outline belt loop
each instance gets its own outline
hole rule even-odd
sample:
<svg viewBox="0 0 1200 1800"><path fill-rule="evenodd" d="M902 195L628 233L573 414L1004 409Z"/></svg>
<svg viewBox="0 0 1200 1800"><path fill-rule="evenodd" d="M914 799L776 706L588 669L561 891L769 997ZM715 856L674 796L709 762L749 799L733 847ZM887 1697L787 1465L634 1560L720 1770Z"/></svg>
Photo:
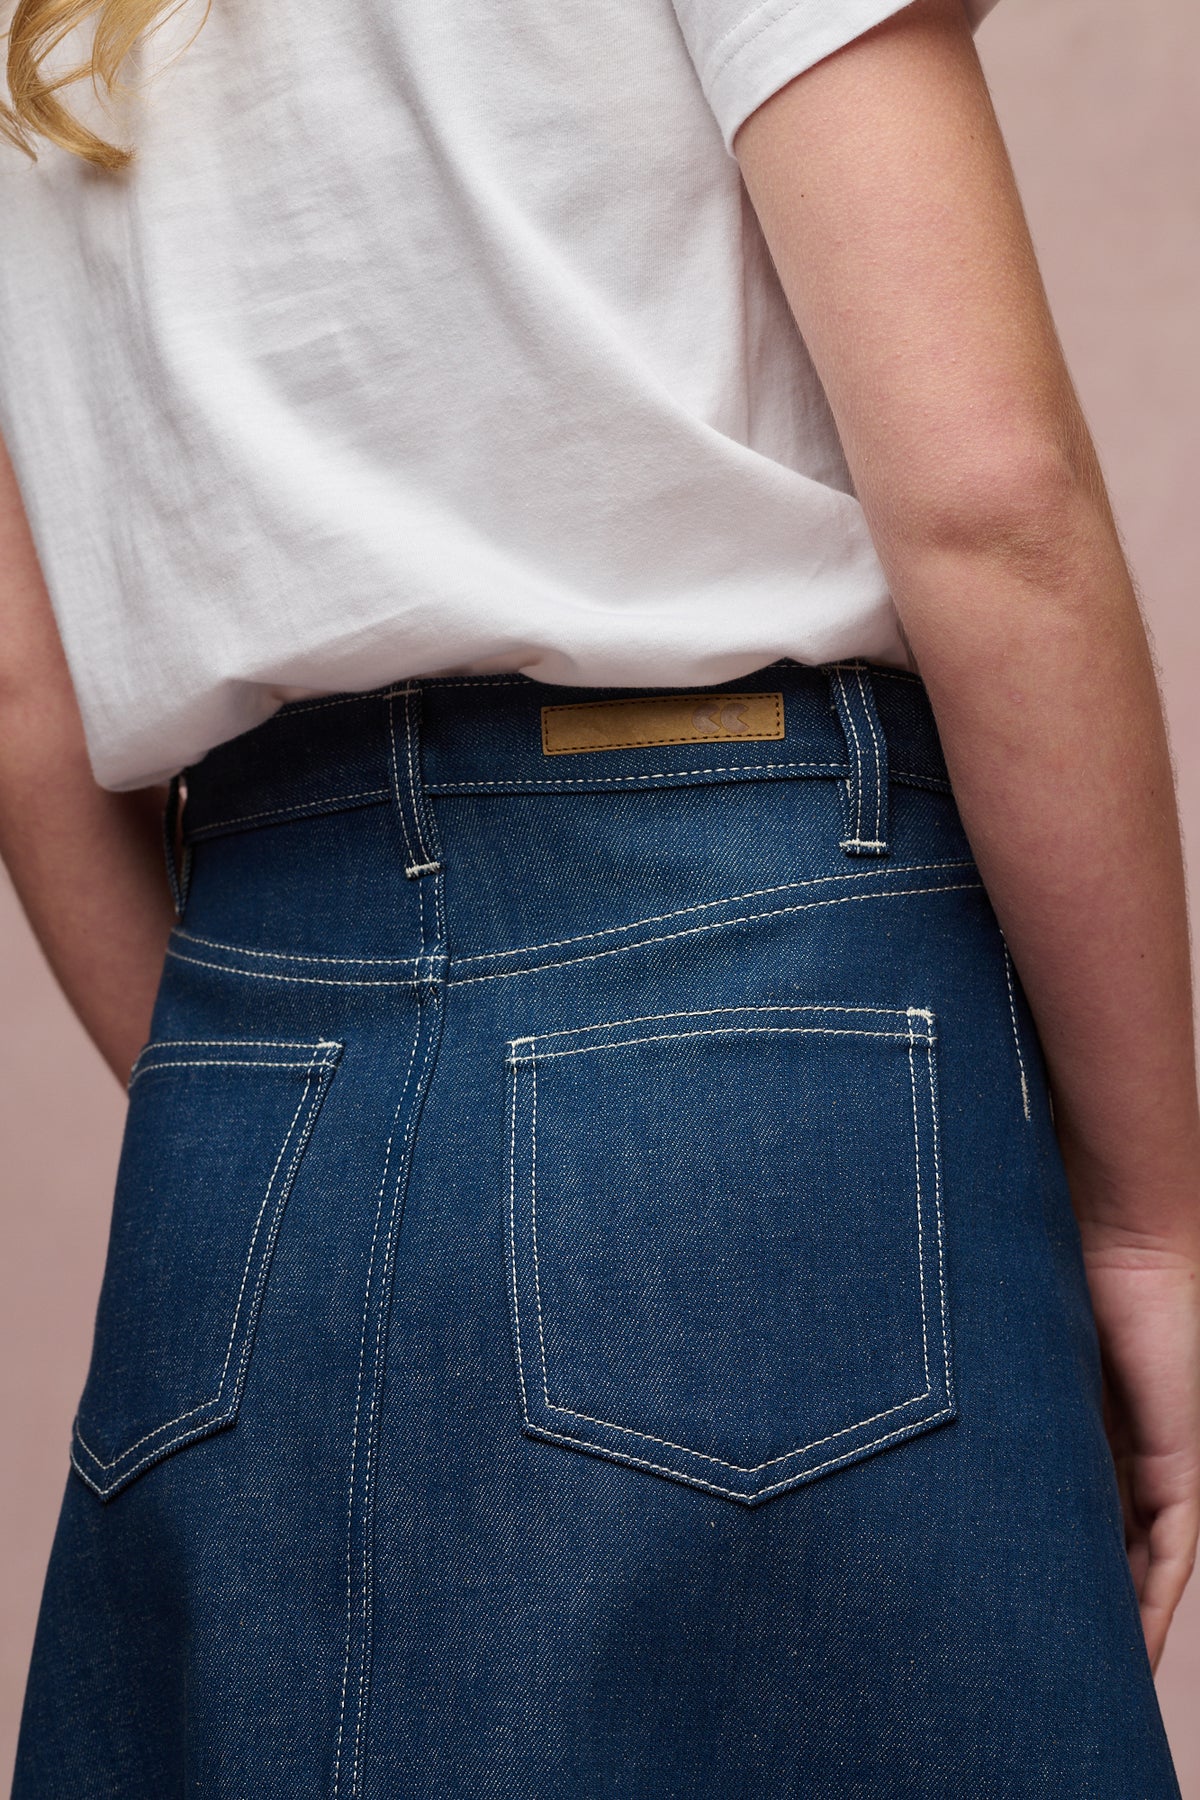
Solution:
<svg viewBox="0 0 1200 1800"><path fill-rule="evenodd" d="M889 790L887 744L875 701L874 686L869 665L858 663L832 666L829 671L833 700L844 734L849 758L848 791L850 829L840 845L847 855L881 857L889 854L888 835Z"/></svg>
<svg viewBox="0 0 1200 1800"><path fill-rule="evenodd" d="M418 886L422 956L445 956L446 932L443 892L443 867L435 822L421 771L421 690L419 682L409 680L390 699L389 722L393 797L400 822L405 849L404 874ZM427 916L426 888L432 888L432 912Z"/></svg>
<svg viewBox="0 0 1200 1800"><path fill-rule="evenodd" d="M192 858L191 846L182 839L181 823L187 795L186 772L181 771L172 776L163 815L163 844L167 876L178 921L183 919L190 881Z"/></svg>

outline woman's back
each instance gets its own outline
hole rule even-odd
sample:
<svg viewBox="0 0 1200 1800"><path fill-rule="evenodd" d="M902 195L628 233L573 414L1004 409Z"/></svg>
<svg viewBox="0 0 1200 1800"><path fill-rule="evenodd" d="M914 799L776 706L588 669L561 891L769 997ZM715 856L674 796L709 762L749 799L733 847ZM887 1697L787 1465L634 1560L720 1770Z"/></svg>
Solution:
<svg viewBox="0 0 1200 1800"><path fill-rule="evenodd" d="M623 5L354 0L334 7L216 7L197 38L186 11L153 40L128 123L140 154L129 172L108 178L51 148L34 168L12 154L0 161L0 406L83 704L98 778L112 786L144 785L267 715L283 690L349 688L431 671L519 669L551 682L703 684L730 679L786 653L808 662L858 654L904 664L892 606L822 391L776 278L726 140L773 85L892 7L888 0L779 15L746 0Z"/></svg>

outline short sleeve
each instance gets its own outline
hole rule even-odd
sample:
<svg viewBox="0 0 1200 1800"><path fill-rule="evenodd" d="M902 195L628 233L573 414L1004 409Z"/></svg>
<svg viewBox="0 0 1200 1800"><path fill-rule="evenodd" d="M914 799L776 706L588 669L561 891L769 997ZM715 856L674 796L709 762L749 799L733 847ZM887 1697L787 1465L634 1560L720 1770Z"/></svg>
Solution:
<svg viewBox="0 0 1200 1800"><path fill-rule="evenodd" d="M909 0L673 0L678 22L703 87L728 149L739 126L769 96L810 67L903 8ZM997 0L963 0L973 31Z"/></svg>

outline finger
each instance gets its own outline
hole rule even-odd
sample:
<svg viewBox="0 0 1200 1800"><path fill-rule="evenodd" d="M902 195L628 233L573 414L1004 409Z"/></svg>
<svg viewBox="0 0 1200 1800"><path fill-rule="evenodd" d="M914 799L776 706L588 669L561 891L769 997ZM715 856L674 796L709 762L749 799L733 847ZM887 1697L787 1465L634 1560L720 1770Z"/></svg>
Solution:
<svg viewBox="0 0 1200 1800"><path fill-rule="evenodd" d="M1143 1603L1150 1567L1150 1550L1149 1541L1145 1534L1126 1535L1126 1553L1139 1606Z"/></svg>
<svg viewBox="0 0 1200 1800"><path fill-rule="evenodd" d="M1147 1649L1152 1667L1156 1668L1164 1647L1171 1620L1194 1567L1199 1518L1197 1507L1190 1502L1165 1507L1155 1518L1146 1541L1147 1556L1144 1575L1138 1588L1140 1610Z"/></svg>
<svg viewBox="0 0 1200 1800"><path fill-rule="evenodd" d="M1140 1512L1134 1494L1134 1473L1130 1457L1126 1454L1114 1454L1114 1466L1122 1515L1125 1547L1137 1595L1141 1599L1150 1560L1149 1531L1148 1522Z"/></svg>

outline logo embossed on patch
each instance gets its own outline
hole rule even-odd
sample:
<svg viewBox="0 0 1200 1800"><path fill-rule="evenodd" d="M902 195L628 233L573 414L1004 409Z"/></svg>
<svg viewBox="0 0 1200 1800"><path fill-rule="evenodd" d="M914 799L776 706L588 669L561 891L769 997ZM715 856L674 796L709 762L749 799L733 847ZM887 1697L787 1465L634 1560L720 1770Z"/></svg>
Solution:
<svg viewBox="0 0 1200 1800"><path fill-rule="evenodd" d="M696 708L693 713L693 722L698 732L711 736L725 735L742 736L752 735L746 717L746 709L743 702L734 700L724 704L706 703Z"/></svg>
<svg viewBox="0 0 1200 1800"><path fill-rule="evenodd" d="M785 734L782 692L662 695L640 698L546 706L541 709L542 745L545 755L560 755L593 751L707 742L782 740Z"/></svg>

